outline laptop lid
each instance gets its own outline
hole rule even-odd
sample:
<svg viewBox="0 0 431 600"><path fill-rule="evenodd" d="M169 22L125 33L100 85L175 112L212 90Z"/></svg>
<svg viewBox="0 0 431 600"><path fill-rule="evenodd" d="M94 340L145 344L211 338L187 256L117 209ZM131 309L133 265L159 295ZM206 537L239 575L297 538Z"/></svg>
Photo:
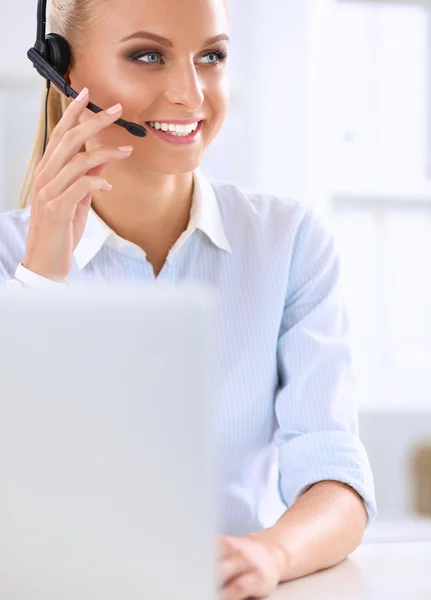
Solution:
<svg viewBox="0 0 431 600"><path fill-rule="evenodd" d="M204 600L212 597L214 510L212 455L210 432L212 377L212 301L207 292L196 288L112 287L80 289L66 294L28 293L0 295L0 597L5 600L163 600L181 598Z"/></svg>

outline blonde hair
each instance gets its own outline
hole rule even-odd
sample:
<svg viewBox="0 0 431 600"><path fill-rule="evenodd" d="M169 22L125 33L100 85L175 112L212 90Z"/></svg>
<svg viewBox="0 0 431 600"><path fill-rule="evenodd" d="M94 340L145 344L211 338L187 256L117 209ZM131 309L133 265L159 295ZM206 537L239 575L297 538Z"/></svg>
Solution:
<svg viewBox="0 0 431 600"><path fill-rule="evenodd" d="M71 68L74 61L74 50L79 47L85 48L88 38L88 27L96 18L96 5L101 2L97 0L51 0L51 8L49 13L48 20L51 32L61 34L70 44L72 57ZM47 91L45 87L42 95L41 108L36 131L36 135L27 165L20 192L19 208L24 208L31 204L31 198L35 171L42 159L45 129L45 107ZM47 111L47 141L58 123L61 119L71 100L59 92L51 85L49 93ZM85 151L85 145L80 151Z"/></svg>

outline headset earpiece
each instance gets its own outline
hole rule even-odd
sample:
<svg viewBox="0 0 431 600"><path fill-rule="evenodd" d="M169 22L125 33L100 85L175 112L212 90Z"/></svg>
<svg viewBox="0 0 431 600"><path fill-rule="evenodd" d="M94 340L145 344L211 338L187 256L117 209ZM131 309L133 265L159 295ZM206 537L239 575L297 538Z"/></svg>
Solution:
<svg viewBox="0 0 431 600"><path fill-rule="evenodd" d="M65 38L60 35L53 33L49 33L45 39L45 46L46 56L44 57L55 70L63 77L69 70L71 62L71 50L69 44Z"/></svg>
<svg viewBox="0 0 431 600"><path fill-rule="evenodd" d="M34 46L28 50L27 55L36 70L43 78L47 80L47 88L49 93L48 81L55 85L59 91L67 97L77 98L78 94L70 85L70 79L66 76L71 66L71 59L72 55L70 45L64 37L55 33L46 34L46 6L47 0L38 0L37 13L37 29L36 40ZM144 126L118 118L114 124L122 127L134 136L143 137L147 136L147 131ZM86 108L96 114L102 111L100 107L89 101ZM45 132L47 127L47 117L45 123ZM46 103L48 99L48 92L46 98Z"/></svg>

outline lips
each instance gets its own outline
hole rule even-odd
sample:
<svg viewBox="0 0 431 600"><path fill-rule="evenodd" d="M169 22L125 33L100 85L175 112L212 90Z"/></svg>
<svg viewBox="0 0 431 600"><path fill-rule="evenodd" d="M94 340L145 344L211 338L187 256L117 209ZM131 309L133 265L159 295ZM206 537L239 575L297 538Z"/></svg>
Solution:
<svg viewBox="0 0 431 600"><path fill-rule="evenodd" d="M182 146L196 143L197 141L201 139L201 133L203 121L201 120L198 125L197 129L193 132L189 134L185 135L175 135L168 131L166 132L160 129L158 130L148 125L148 130L150 132L161 140L170 144Z"/></svg>

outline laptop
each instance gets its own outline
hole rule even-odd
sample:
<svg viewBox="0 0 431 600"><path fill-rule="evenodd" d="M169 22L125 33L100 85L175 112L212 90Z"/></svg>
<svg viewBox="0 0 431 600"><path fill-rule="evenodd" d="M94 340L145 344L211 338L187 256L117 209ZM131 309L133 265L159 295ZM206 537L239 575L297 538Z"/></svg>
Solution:
<svg viewBox="0 0 431 600"><path fill-rule="evenodd" d="M210 433L212 380L212 349L213 299L208 290L192 287L171 287L167 285L78 288L66 294L3 292L0 296L0 599L5 600L163 600L173 599L204 600L214 598L214 502L213 451Z"/></svg>

